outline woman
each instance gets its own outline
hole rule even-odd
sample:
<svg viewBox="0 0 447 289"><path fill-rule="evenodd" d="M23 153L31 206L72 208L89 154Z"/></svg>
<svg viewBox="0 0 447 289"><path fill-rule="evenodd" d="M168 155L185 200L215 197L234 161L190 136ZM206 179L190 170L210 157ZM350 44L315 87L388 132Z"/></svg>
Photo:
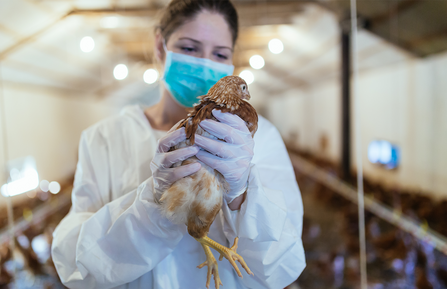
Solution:
<svg viewBox="0 0 447 289"><path fill-rule="evenodd" d="M232 73L232 54L238 31L236 11L229 1L209 0L173 0L166 9L156 33L156 57L165 68L161 102L145 110L137 106L125 108L120 115L103 121L84 131L80 141L79 158L72 196L72 210L61 222L55 232L52 250L53 259L62 282L70 288L204 288L207 272L196 268L205 258L202 248L186 231L186 225L176 225L161 216L154 198L177 180L200 169L200 163L170 169L171 164L195 155L203 162L222 173L232 188L209 231L209 237L220 243L230 245L236 236L240 237L238 251L256 276L244 275L243 279L238 277L228 262L219 262L219 274L225 288L282 288L293 282L305 267L305 263L301 237L303 208L300 195L288 155L278 131L264 118L260 117L258 130L254 138L241 138L237 146L243 148L235 155L217 154L218 147L233 152L229 143L196 137L196 146L168 152L170 147L186 138L183 130L167 131L187 115L188 109L206 89L221 77ZM216 118L221 122L205 121L200 125L214 135L239 135L240 118L230 114L215 113Z"/></svg>

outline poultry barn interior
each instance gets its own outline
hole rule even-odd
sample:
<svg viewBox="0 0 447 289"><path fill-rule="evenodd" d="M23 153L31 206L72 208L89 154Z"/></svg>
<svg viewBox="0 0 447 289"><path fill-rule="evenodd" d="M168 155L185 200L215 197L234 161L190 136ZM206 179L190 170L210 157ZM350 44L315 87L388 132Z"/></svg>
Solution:
<svg viewBox="0 0 447 289"><path fill-rule="evenodd" d="M304 211L302 233L306 268L287 289L341 288L346 289L447 288L447 1L443 0L232 0L239 16L240 30L233 57L234 74L242 77L248 84L253 107L279 130L288 151L302 198ZM0 5L0 119L1 124L0 159L2 166L0 204L0 288L64 288L51 257L51 245L55 228L69 211L80 138L83 131L97 122L117 114L125 106L138 104L146 108L160 101L163 72L154 57L154 32L160 13L170 1L165 0L1 0ZM11 185L24 179L24 184L13 195ZM357 8L352 15L353 2Z"/></svg>

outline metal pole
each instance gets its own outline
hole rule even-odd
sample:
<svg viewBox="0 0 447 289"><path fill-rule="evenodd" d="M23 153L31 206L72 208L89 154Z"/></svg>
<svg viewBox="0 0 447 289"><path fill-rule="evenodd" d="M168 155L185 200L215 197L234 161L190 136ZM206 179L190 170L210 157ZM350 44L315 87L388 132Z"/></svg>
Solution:
<svg viewBox="0 0 447 289"><path fill-rule="evenodd" d="M358 34L357 7L357 0L350 0L351 14L351 24L352 48L352 59L353 75L352 79L353 89L353 97L355 100L355 105L354 109L355 113L355 147L356 155L357 177L358 201L359 231L359 242L360 248L359 253L360 257L361 289L367 289L367 270L366 247L365 224L364 199L363 176L362 151L361 132L361 112L360 114L361 106L361 98L358 87L358 79L359 73L357 39Z"/></svg>
<svg viewBox="0 0 447 289"><path fill-rule="evenodd" d="M342 65L341 69L342 71L341 75L342 87L342 156L341 164L342 178L346 180L350 179L350 170L351 154L350 156L351 147L350 143L351 133L350 125L351 121L350 108L350 88L351 66L351 55L350 50L351 40L350 29L345 27L342 23L341 28L341 49Z"/></svg>

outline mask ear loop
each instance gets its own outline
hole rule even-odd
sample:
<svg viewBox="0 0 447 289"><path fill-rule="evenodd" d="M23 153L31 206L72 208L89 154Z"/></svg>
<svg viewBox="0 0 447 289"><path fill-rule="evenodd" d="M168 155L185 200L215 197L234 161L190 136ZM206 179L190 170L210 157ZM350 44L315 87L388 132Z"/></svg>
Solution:
<svg viewBox="0 0 447 289"><path fill-rule="evenodd" d="M169 50L168 52L166 44L166 40L167 39L163 38L163 47L165 54L165 60L164 71L162 77L161 76L160 80L164 80L165 79L166 71L166 61L168 57L168 54Z"/></svg>
<svg viewBox="0 0 447 289"><path fill-rule="evenodd" d="M166 54L167 54L168 50L167 51L166 41L167 40L163 39L163 48Z"/></svg>

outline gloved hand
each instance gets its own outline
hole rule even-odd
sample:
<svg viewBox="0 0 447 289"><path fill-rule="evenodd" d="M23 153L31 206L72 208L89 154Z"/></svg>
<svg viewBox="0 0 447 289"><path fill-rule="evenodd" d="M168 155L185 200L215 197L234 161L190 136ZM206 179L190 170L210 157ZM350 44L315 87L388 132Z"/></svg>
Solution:
<svg viewBox="0 0 447 289"><path fill-rule="evenodd" d="M168 152L170 148L185 140L186 138L185 129L182 127L181 129L175 130L176 126L168 132L168 134L159 140L157 150L150 166L152 172L153 180L154 195L157 203L165 190L169 188L173 183L182 178L197 172L201 167L200 163L195 163L172 168L172 165L177 162L182 161L192 156L196 155L199 150L198 146L191 146L175 150L175 151Z"/></svg>
<svg viewBox="0 0 447 289"><path fill-rule="evenodd" d="M229 205L236 197L244 193L247 187L250 164L253 157L254 141L251 134L243 120L238 116L228 113L223 113L218 110L212 110L214 117L221 122L210 120L204 120L199 124L202 128L211 134L224 141L210 139L196 134L195 137L195 143L199 146L204 149L199 151L196 156L199 160L221 173L229 184L230 190L224 197Z"/></svg>

